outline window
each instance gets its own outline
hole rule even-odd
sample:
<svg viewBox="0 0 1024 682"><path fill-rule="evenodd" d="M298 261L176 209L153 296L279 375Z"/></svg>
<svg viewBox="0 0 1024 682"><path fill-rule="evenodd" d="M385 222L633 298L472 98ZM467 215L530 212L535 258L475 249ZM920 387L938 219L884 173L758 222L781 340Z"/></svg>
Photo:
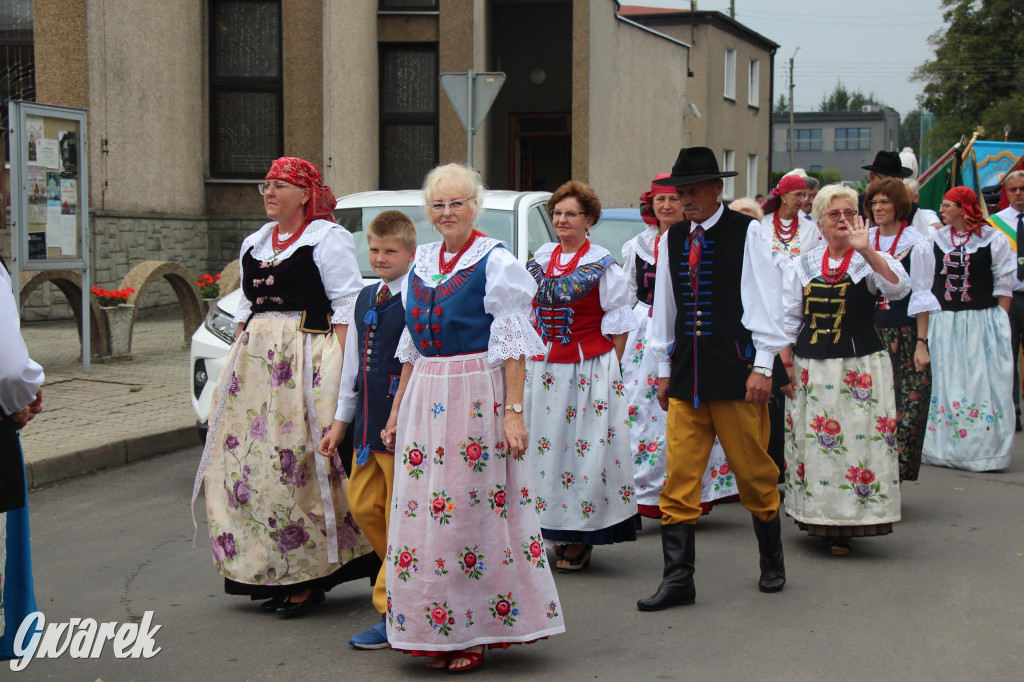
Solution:
<svg viewBox="0 0 1024 682"><path fill-rule="evenodd" d="M418 43L412 44L380 43L379 79L380 150L379 154L380 188L384 190L409 189L420 187L427 172L438 162L438 47L436 43Z"/></svg>
<svg viewBox="0 0 1024 682"><path fill-rule="evenodd" d="M262 178L273 160L283 155L283 105L281 43L281 4L279 0L211 0L210 51L210 163L212 176L223 178Z"/></svg>
<svg viewBox="0 0 1024 682"><path fill-rule="evenodd" d="M735 171L735 154L734 150L723 150L722 165L721 171ZM731 201L734 197L734 177L723 178L723 199Z"/></svg>
<svg viewBox="0 0 1024 682"><path fill-rule="evenodd" d="M871 133L870 128L837 128L835 132L835 151L869 150L871 146Z"/></svg>
<svg viewBox="0 0 1024 682"><path fill-rule="evenodd" d="M808 172L821 172L822 170L822 166L818 165L810 165L808 170L810 171Z"/></svg>
<svg viewBox="0 0 1024 682"><path fill-rule="evenodd" d="M760 107L759 96L759 60L750 60L748 72L748 105L755 107Z"/></svg>
<svg viewBox="0 0 1024 682"><path fill-rule="evenodd" d="M418 12L439 11L439 0L378 0L378 11Z"/></svg>
<svg viewBox="0 0 1024 682"><path fill-rule="evenodd" d="M796 151L822 151L822 129L795 129L796 145ZM790 152L789 131L787 128L787 146L786 150Z"/></svg>
<svg viewBox="0 0 1024 682"><path fill-rule="evenodd" d="M736 51L733 49L725 49L724 77L724 97L735 100L736 59Z"/></svg>
<svg viewBox="0 0 1024 682"><path fill-rule="evenodd" d="M758 192L757 184L758 182L758 156L755 154L748 154L747 161L746 179L747 185L746 196L751 197L755 197Z"/></svg>
<svg viewBox="0 0 1024 682"><path fill-rule="evenodd" d="M8 0L7 6L0 14L0 129L6 131L8 127L8 100L35 101L34 55L33 44L33 0ZM9 149L5 144L5 152L9 155Z"/></svg>

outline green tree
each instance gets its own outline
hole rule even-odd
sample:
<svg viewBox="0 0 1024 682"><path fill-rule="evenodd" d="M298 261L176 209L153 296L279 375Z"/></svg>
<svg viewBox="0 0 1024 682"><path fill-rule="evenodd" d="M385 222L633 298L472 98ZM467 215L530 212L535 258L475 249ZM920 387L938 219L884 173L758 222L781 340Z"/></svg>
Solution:
<svg viewBox="0 0 1024 682"><path fill-rule="evenodd" d="M819 111L831 112L854 111L861 111L864 105L874 104L880 106L886 106L872 93L866 95L858 89L851 92L845 87L841 80L839 80L831 93L823 97L819 105Z"/></svg>
<svg viewBox="0 0 1024 682"><path fill-rule="evenodd" d="M936 155L943 152L964 135L970 135L978 125L984 126L987 139L1002 139L1004 126L1011 126L1010 139L1024 140L1024 81L1021 77L1017 40L1024 32L1024 4L1017 0L942 0L945 28L928 38L935 50L935 59L924 63L915 70L911 79L924 82L923 94L919 98L919 105L935 114L937 125L926 134L925 151Z"/></svg>
<svg viewBox="0 0 1024 682"><path fill-rule="evenodd" d="M787 114L789 111L789 107L787 99L784 94L780 93L779 98L775 106L773 113L776 114Z"/></svg>
<svg viewBox="0 0 1024 682"><path fill-rule="evenodd" d="M905 147L911 147L920 160L920 145L921 109L914 109L901 119L900 129L899 144L901 149Z"/></svg>

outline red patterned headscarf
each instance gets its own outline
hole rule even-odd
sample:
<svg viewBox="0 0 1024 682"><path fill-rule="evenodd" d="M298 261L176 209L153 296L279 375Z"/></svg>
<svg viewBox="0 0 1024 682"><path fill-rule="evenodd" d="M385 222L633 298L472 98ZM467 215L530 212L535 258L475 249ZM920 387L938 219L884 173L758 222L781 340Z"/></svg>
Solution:
<svg viewBox="0 0 1024 682"><path fill-rule="evenodd" d="M642 194L640 198L640 210L642 219L645 223L654 227L658 227L660 222L656 216L653 209L653 199L655 195L662 194L675 194L677 189L673 186L665 185L657 185L652 182L650 190ZM658 174L654 179L655 181L671 176L668 174Z"/></svg>
<svg viewBox="0 0 1024 682"><path fill-rule="evenodd" d="M979 203L977 194L969 188L964 186L957 186L946 192L943 199L957 203L962 210L967 230L973 232L980 234L982 225L985 223Z"/></svg>
<svg viewBox="0 0 1024 682"><path fill-rule="evenodd" d="M768 199L762 205L762 209L766 214L776 212L781 204L781 196L792 191L807 190L806 180L797 174L783 176L780 180L778 186L770 191Z"/></svg>
<svg viewBox="0 0 1024 682"><path fill-rule="evenodd" d="M295 157L282 157L275 160L267 174L265 180L281 180L310 191L310 198L306 207L306 220L322 219L333 220L333 214L336 204L336 199L330 187L321 183L322 179L319 169L313 164L303 159Z"/></svg>

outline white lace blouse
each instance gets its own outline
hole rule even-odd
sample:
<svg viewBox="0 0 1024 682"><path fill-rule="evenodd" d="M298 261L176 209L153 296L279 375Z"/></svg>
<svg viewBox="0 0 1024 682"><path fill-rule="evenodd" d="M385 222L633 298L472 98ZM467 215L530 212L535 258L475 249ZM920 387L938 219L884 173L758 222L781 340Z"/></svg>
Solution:
<svg viewBox="0 0 1024 682"><path fill-rule="evenodd" d="M354 239L346 229L327 220L318 219L311 222L297 240L277 256L276 260L287 259L303 246L313 246L313 259L319 271L326 295L331 301L333 312L331 324L349 324L355 301L363 286L363 282L356 256ZM240 250L239 263L240 276L244 280L242 258L251 246L252 256L261 261L275 260L272 239L273 227L277 224L271 221L243 240ZM252 302L243 297L234 317L235 323L244 323L250 316Z"/></svg>

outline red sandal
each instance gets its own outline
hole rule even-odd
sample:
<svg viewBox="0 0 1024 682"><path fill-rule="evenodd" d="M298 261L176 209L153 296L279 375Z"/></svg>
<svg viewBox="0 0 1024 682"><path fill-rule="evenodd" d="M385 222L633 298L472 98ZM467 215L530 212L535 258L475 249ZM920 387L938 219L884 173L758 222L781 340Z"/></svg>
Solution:
<svg viewBox="0 0 1024 682"><path fill-rule="evenodd" d="M475 652L465 650L456 652L451 655L451 663L449 663L448 671L452 673L459 673L468 671L482 664L484 657L484 652ZM463 659L471 662L467 665L452 669L451 664L460 659Z"/></svg>

